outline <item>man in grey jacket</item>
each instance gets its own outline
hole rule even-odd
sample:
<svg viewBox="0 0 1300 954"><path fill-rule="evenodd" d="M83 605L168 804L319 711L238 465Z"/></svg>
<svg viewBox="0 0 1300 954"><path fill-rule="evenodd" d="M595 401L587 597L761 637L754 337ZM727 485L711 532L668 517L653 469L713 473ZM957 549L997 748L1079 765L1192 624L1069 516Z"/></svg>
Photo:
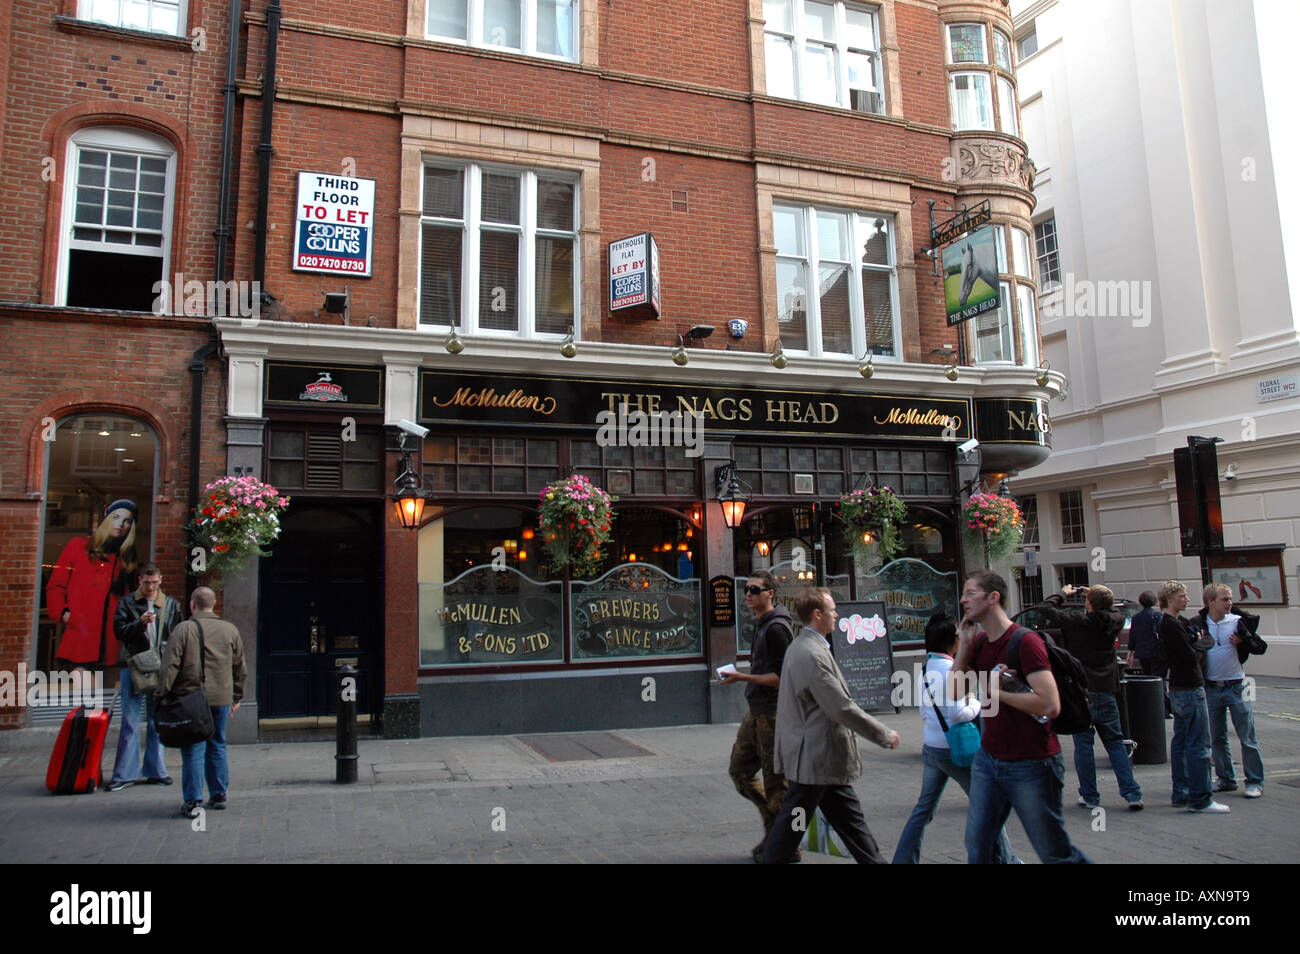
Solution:
<svg viewBox="0 0 1300 954"><path fill-rule="evenodd" d="M788 791L765 845L763 863L787 863L792 857L812 814L818 806L858 863L887 863L869 830L852 784L862 773L854 731L888 749L898 748L900 736L855 705L826 638L833 632L837 616L834 599L825 588L807 588L797 597L796 611L804 626L788 650L781 670L775 741L775 769L786 777Z"/></svg>
<svg viewBox="0 0 1300 954"><path fill-rule="evenodd" d="M202 799L205 777L210 798L209 807L217 810L226 809L229 776L226 749L226 726L228 717L236 712L243 697L247 674L241 638L237 628L214 614L215 592L207 587L197 587L190 600L191 618L178 626L167 645L162 667L162 683L159 696L172 692L182 696L202 686L206 691L214 725L211 739L181 748L182 757L183 817L195 818Z"/></svg>

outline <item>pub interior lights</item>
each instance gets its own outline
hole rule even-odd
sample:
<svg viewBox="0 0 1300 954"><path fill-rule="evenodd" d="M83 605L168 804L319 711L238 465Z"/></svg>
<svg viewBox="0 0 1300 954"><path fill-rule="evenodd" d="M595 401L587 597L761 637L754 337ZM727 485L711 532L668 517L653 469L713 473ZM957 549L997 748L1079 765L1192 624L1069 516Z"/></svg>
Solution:
<svg viewBox="0 0 1300 954"><path fill-rule="evenodd" d="M716 474L717 498L722 508L726 526L733 529L738 528L741 524L746 507L752 496L744 490L747 486L738 476L735 460L731 460L717 469Z"/></svg>
<svg viewBox="0 0 1300 954"><path fill-rule="evenodd" d="M575 357L577 350L574 338L574 325L570 324L567 335L561 344L559 349L560 353L564 358L569 359Z"/></svg>
<svg viewBox="0 0 1300 954"><path fill-rule="evenodd" d="M778 337L775 345L775 349L770 360L772 366L778 370L784 369L788 364L788 360L783 350L782 343Z"/></svg>
<svg viewBox="0 0 1300 954"><path fill-rule="evenodd" d="M425 506L430 496L428 492L424 490L411 462L410 450L406 445L406 435L403 435L401 448L402 458L399 464L399 473L394 483L398 490L394 497L394 505L399 520L405 529L419 529Z"/></svg>
<svg viewBox="0 0 1300 954"><path fill-rule="evenodd" d="M1039 387L1046 387L1049 381L1050 363L1045 357L1040 363L1035 379L1036 383Z"/></svg>
<svg viewBox="0 0 1300 954"><path fill-rule="evenodd" d="M766 541L759 541L757 545L758 552L761 556L766 557L770 555L770 544Z"/></svg>
<svg viewBox="0 0 1300 954"><path fill-rule="evenodd" d="M685 366L689 361L689 357L686 351L683 337L679 332L678 337L678 344L671 350L671 360L678 366Z"/></svg>
<svg viewBox="0 0 1300 954"><path fill-rule="evenodd" d="M873 361L873 355L867 354L864 360L860 361L858 368L858 373L865 379L871 379L875 373Z"/></svg>

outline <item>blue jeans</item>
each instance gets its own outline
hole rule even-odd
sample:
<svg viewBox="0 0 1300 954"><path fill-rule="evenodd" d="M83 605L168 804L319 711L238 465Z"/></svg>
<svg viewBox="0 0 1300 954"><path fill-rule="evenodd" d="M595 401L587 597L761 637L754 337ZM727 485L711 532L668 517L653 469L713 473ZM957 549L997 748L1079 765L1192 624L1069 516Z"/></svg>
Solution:
<svg viewBox="0 0 1300 954"><path fill-rule="evenodd" d="M226 729L230 706L212 706L210 709L214 724L214 733L210 739L181 748L182 758L182 779L183 797L186 802L201 802L203 798L203 787L206 776L207 789L210 797L226 794L228 787L228 770L226 744Z"/></svg>
<svg viewBox="0 0 1300 954"><path fill-rule="evenodd" d="M997 831L1005 824L1013 807L1042 863L1092 864L1091 860L1073 846L1065 829L1062 808L1062 795L1064 784L1064 762L1060 753L1045 759L1006 761L995 758L982 748L976 754L972 765L970 799L965 840L969 864L981 864L993 862Z"/></svg>
<svg viewBox="0 0 1300 954"><path fill-rule="evenodd" d="M1118 704L1113 694L1090 691L1088 695L1093 726L1085 732L1073 735L1075 769L1079 782L1079 794L1091 805L1097 805L1100 800L1097 784L1094 754L1094 728L1108 754L1122 797L1130 803L1142 800L1141 790L1135 779L1131 762L1123 742Z"/></svg>
<svg viewBox="0 0 1300 954"><path fill-rule="evenodd" d="M1247 785L1262 785L1264 778L1262 754L1256 738L1252 703L1244 698L1244 682L1224 687L1206 686L1206 696L1212 741L1213 764L1217 777L1222 780L1235 783L1235 778L1227 730L1227 714L1231 713L1233 726L1242 748L1242 763Z"/></svg>
<svg viewBox="0 0 1300 954"><path fill-rule="evenodd" d="M146 778L163 778L167 776L163 747L156 730L155 717L155 699L152 693L138 694L134 692L129 668L122 668L120 675L121 697L121 724L111 783L135 781L141 774ZM142 703L146 709L145 722L144 762L141 770L140 727Z"/></svg>
<svg viewBox="0 0 1300 954"><path fill-rule="evenodd" d="M1176 804L1186 802L1191 808L1203 808L1211 802L1211 750L1206 693L1203 687L1192 689L1170 689L1170 697L1174 720L1174 729L1170 750L1172 785L1172 801Z"/></svg>
<svg viewBox="0 0 1300 954"><path fill-rule="evenodd" d="M893 864L919 864L924 829L933 819L948 778L953 779L969 797L970 790L971 767L960 767L953 763L949 749L923 745L922 754L924 769L921 793L904 829L892 860ZM992 859L993 863L1019 863L1002 828L998 834Z"/></svg>

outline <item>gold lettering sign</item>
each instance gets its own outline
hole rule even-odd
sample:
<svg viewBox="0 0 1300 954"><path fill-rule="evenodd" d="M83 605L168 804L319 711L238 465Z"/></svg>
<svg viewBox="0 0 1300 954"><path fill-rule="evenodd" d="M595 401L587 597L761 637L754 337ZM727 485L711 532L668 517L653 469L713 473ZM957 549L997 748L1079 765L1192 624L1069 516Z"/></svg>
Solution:
<svg viewBox="0 0 1300 954"><path fill-rule="evenodd" d="M922 412L914 408L903 409L895 405L883 418L875 416L874 421L877 425L892 424L898 424L922 426L932 426L947 429L958 430L961 426L961 417L953 415L946 415L934 409L930 409Z"/></svg>
<svg viewBox="0 0 1300 954"><path fill-rule="evenodd" d="M469 387L460 387L450 398L444 399L436 397L432 398L433 403L440 408L455 406L504 408L533 410L544 416L550 416L556 409L556 399L550 396L544 397L529 394L518 388L512 390L507 394L498 394L495 388L487 387L475 391Z"/></svg>

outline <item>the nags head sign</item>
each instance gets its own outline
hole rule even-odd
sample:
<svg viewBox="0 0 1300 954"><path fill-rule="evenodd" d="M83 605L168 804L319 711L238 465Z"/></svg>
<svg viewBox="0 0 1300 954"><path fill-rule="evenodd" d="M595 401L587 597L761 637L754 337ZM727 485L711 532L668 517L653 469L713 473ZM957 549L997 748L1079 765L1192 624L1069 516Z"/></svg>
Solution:
<svg viewBox="0 0 1300 954"><path fill-rule="evenodd" d="M647 232L609 243L609 305L610 311L648 305L657 318L659 311L659 265L657 245L652 235Z"/></svg>
<svg viewBox="0 0 1300 954"><path fill-rule="evenodd" d="M369 277L372 270L374 219L375 180L328 174L299 172L292 269L301 271Z"/></svg>

